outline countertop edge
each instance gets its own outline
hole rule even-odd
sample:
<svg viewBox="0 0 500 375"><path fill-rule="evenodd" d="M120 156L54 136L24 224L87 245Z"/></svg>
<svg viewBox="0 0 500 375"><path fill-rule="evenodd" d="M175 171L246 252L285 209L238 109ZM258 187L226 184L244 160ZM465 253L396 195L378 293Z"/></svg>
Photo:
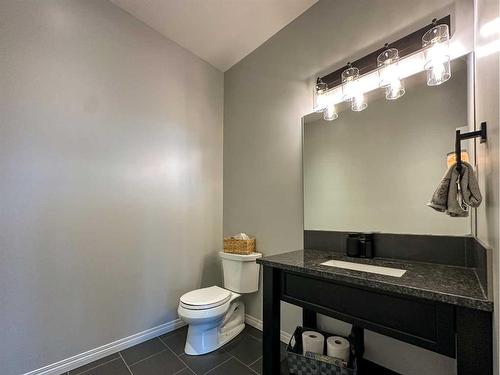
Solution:
<svg viewBox="0 0 500 375"><path fill-rule="evenodd" d="M455 295L430 291L425 289L415 288L408 286L395 285L376 280L370 280L363 278L351 276L334 274L334 273L326 275L320 271L313 270L298 266L289 265L270 260L263 258L257 259L257 263L262 265L318 277L352 284L356 286L361 286L416 298L420 298L452 305L490 312L494 311L494 302L488 299L483 300Z"/></svg>

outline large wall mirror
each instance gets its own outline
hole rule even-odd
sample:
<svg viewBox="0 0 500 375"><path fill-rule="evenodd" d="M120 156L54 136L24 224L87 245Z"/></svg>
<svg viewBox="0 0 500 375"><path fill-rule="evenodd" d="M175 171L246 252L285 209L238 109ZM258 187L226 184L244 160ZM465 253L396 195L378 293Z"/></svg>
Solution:
<svg viewBox="0 0 500 375"><path fill-rule="evenodd" d="M353 112L347 105L339 110L339 118L329 122L323 120L322 114L312 113L303 119L304 230L346 231L367 231L393 233L450 235L471 235L474 212L470 212L468 217L453 218L432 209L427 204L447 169L447 154L453 151L456 128L467 130L473 128L473 74L472 59L470 55L452 61L452 78L441 85L430 87L426 84L425 73L420 73L405 80L406 94L397 100L386 100L382 90L376 90L368 95L368 106L363 112ZM464 142L462 148L468 151L473 165L472 144Z"/></svg>

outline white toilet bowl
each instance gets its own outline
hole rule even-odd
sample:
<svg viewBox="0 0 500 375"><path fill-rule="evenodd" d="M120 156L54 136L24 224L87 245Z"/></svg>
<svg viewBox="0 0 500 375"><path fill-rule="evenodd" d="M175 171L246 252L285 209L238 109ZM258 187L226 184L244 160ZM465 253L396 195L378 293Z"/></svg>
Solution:
<svg viewBox="0 0 500 375"><path fill-rule="evenodd" d="M211 352L221 347L239 334L245 328L245 311L243 302L239 298L241 293L250 293L258 290L259 271L260 267L255 261L262 254L243 255L220 253L223 262L224 274L224 284L227 289L216 286L194 290L181 296L178 311L179 317L189 325L185 348L185 353L191 355L199 355Z"/></svg>
<svg viewBox="0 0 500 375"><path fill-rule="evenodd" d="M182 295L178 310L179 317L184 321L189 324L185 348L186 354L193 355L199 355L211 352L222 346L240 333L244 328L244 306L242 302L237 300L241 295L216 286L199 289Z"/></svg>

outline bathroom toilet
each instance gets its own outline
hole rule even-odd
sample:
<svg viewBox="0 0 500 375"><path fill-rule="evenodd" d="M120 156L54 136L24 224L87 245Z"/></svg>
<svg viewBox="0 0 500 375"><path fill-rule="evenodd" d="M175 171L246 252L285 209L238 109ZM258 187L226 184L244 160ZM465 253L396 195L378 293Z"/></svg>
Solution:
<svg viewBox="0 0 500 375"><path fill-rule="evenodd" d="M189 325L184 352L189 355L202 355L216 350L238 335L245 328L245 311L243 302L239 298L241 294L252 293L258 291L260 265L256 263L256 259L263 256L259 253L253 253L249 255L243 255L220 252L224 276L224 288L214 286L198 289L187 293L181 296L178 308L179 317Z"/></svg>

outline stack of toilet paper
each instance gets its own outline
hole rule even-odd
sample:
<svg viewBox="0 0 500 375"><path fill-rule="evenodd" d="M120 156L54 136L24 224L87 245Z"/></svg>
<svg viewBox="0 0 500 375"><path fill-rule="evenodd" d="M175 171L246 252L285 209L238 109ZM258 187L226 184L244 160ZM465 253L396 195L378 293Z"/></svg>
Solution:
<svg viewBox="0 0 500 375"><path fill-rule="evenodd" d="M349 361L350 348L350 344L348 340L339 336L329 336L326 341L326 353L328 356L337 358L347 362ZM304 356L308 352L323 355L324 353L325 339L323 335L314 331L304 331L302 334L303 352Z"/></svg>

